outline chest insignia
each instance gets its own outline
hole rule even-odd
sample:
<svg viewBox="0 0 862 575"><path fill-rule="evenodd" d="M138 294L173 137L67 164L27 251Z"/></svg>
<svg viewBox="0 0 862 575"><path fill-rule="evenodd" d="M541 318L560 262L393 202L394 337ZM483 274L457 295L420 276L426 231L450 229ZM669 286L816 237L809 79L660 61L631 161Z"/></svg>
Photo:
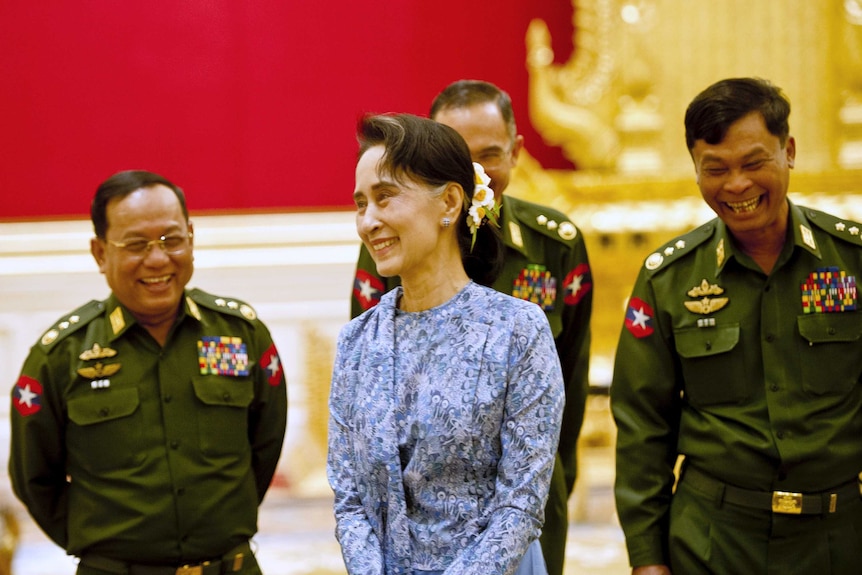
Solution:
<svg viewBox="0 0 862 575"><path fill-rule="evenodd" d="M83 377L91 380L104 379L109 377L117 373L121 367L121 363L104 364L100 362L96 362L96 365L78 368L77 373Z"/></svg>
<svg viewBox="0 0 862 575"><path fill-rule="evenodd" d="M536 303L546 311L553 311L557 293L557 280L543 265L531 264L521 270L519 275L514 281L512 295L517 298Z"/></svg>
<svg viewBox="0 0 862 575"><path fill-rule="evenodd" d="M724 239L722 238L719 242L716 248L716 266L720 268L725 259Z"/></svg>
<svg viewBox="0 0 862 575"><path fill-rule="evenodd" d="M199 360L200 375L213 375L245 376L249 375L249 367L247 349L241 338L228 336L204 336L197 344Z"/></svg>
<svg viewBox="0 0 862 575"><path fill-rule="evenodd" d="M851 311L857 310L857 285L855 276L851 276L837 267L830 267L826 268L819 268L812 272L801 285L802 306L804 314L815 313L825 313Z"/></svg>
<svg viewBox="0 0 862 575"><path fill-rule="evenodd" d="M102 359L113 357L117 355L117 351L109 347L101 347L99 343L94 343L91 349L86 350L79 355L79 359L86 361Z"/></svg>
<svg viewBox="0 0 862 575"><path fill-rule="evenodd" d="M700 298L694 301L685 301L684 305L690 312L706 315L710 314L723 308L729 303L729 298L725 297L710 297L708 296L721 295L725 290L716 284L711 284L704 278L700 285L695 286L688 291L687 296L695 298Z"/></svg>

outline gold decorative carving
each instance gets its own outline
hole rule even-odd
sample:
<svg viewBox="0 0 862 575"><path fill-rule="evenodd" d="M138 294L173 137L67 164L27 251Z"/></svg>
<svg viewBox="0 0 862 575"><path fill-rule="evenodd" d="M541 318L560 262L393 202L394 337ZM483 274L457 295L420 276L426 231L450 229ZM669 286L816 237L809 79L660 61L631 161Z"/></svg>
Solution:
<svg viewBox="0 0 862 575"><path fill-rule="evenodd" d="M546 170L524 150L507 192L565 212L583 232L589 250L595 287L591 371L593 384L610 384L612 360L628 296L637 273L653 250L714 216L700 196L684 140L683 115L690 100L706 86L724 77L753 76L768 78L784 89L792 102L791 131L797 141L797 157L789 194L796 203L815 207L852 220L862 220L859 185L862 180L862 0L723 0L719 3L688 0L573 0L574 50L563 63L555 63L548 26L541 20L532 21L526 34L530 121L547 143L560 146L577 170Z"/></svg>

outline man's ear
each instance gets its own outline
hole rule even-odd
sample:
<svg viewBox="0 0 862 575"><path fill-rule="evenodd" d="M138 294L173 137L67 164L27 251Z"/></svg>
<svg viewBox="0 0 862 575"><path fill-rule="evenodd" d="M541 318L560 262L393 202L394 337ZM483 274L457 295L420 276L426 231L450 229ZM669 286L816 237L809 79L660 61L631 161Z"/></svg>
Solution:
<svg viewBox="0 0 862 575"><path fill-rule="evenodd" d="M105 241L93 236L90 242L90 251L96 262L101 273L105 273L105 265L106 257L105 250L106 248Z"/></svg>
<svg viewBox="0 0 862 575"><path fill-rule="evenodd" d="M513 166L516 164L520 152L523 148L524 143L524 139L523 135L518 134L515 138L513 144L511 154L512 164Z"/></svg>
<svg viewBox="0 0 862 575"><path fill-rule="evenodd" d="M789 168L794 168L795 162L795 151L796 153L795 144L795 139L791 136L789 136L785 146L787 156L787 160Z"/></svg>

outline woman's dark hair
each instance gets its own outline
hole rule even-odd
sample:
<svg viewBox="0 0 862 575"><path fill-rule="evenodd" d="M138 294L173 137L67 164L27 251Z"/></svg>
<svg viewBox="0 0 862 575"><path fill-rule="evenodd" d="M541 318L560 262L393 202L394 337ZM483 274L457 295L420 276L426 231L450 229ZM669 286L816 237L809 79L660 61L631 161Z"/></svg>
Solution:
<svg viewBox="0 0 862 575"><path fill-rule="evenodd" d="M466 216L474 193L475 175L468 146L461 136L452 128L429 119L407 114L387 114L361 117L356 134L360 143L359 158L371 147L382 145L385 150L377 169L390 175L399 182L404 178L412 178L433 187L440 187L453 181L462 187L466 195L462 212L454 223L463 263L467 276L477 283L488 286L492 285L502 268L504 249L498 229L487 222L478 229L475 244L471 250L472 236L466 221Z"/></svg>
<svg viewBox="0 0 862 575"><path fill-rule="evenodd" d="M172 190L177 195L184 217L188 221L189 216L183 191L179 187L160 175L145 170L129 170L116 173L100 184L91 203L91 219L93 223L95 235L104 240L108 225L106 213L107 205L111 199L123 197L139 189L162 185Z"/></svg>
<svg viewBox="0 0 862 575"><path fill-rule="evenodd" d="M697 140L702 140L711 145L717 144L723 140L730 125L752 112L759 112L763 117L768 131L779 139L782 145L786 142L789 132L788 118L790 113L790 102L780 89L767 80L756 78L730 78L714 83L695 97L687 108L684 122L687 148L691 151Z"/></svg>

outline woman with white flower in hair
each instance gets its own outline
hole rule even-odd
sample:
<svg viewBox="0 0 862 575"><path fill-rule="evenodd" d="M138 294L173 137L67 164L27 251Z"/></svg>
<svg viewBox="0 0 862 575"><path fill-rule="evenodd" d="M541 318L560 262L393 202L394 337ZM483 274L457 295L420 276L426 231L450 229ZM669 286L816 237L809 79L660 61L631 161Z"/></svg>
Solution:
<svg viewBox="0 0 862 575"><path fill-rule="evenodd" d="M454 129L410 114L364 117L359 126L360 147L354 194L357 230L383 276L400 276L402 286L384 294L379 304L347 324L340 334L332 379L327 474L335 496L336 533L350 575L501 574L537 575L546 573L538 542L558 438L564 398L561 370L550 329L541 307L489 289L501 265L502 245L496 226L495 198L481 165L472 163L467 145Z"/></svg>

